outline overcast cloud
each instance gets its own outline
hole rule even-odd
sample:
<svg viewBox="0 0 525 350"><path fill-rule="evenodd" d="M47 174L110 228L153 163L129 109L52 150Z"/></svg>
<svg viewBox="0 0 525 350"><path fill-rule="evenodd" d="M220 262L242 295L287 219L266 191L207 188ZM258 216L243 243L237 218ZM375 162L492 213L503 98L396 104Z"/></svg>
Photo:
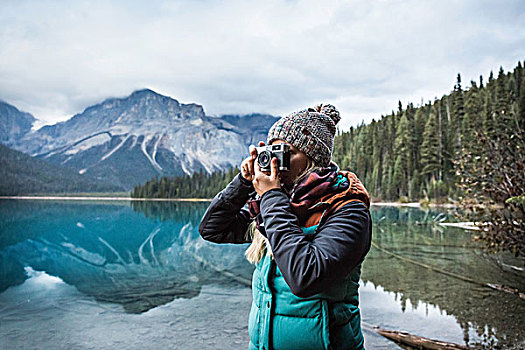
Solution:
<svg viewBox="0 0 525 350"><path fill-rule="evenodd" d="M123 97L138 89L149 88L185 103L195 102L203 105L207 114L262 112L281 115L322 102L334 103L342 113L342 128L379 117L397 108L397 101L419 103L450 93L459 71L466 86L481 74L486 78L490 70L513 69L519 60L525 60L525 1L424 1L420 0L402 1L240 1L44 1L2 0L0 11L0 98L48 123L64 120L109 97Z"/></svg>

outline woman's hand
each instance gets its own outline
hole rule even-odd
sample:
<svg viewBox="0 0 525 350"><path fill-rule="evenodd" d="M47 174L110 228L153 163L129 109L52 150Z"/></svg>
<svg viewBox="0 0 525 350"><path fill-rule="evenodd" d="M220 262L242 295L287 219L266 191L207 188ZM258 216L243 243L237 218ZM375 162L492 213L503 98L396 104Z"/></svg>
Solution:
<svg viewBox="0 0 525 350"><path fill-rule="evenodd" d="M250 156L245 159L241 164L241 173L242 177L249 181L253 181L255 173L254 168L254 162L257 157L257 153L256 149L254 145L250 145L249 148ZM266 144L262 141L259 142L259 147L263 146Z"/></svg>
<svg viewBox="0 0 525 350"><path fill-rule="evenodd" d="M269 175L261 171L258 163L256 161L254 166L255 174L252 182L257 193L260 197L266 192L272 189L280 189L281 185L279 175L278 165L277 158L273 157L271 161L271 171Z"/></svg>

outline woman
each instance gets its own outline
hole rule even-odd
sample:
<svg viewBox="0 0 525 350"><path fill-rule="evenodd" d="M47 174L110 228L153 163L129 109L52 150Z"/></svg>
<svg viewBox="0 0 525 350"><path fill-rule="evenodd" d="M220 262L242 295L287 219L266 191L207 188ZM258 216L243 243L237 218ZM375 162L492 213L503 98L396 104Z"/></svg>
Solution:
<svg viewBox="0 0 525 350"><path fill-rule="evenodd" d="M270 129L267 140L268 145L283 143L290 145L290 171L279 172L276 158L272 159L271 173L263 173L257 163L255 146L250 146L250 156L242 162L240 174L221 192L214 198L203 218L199 230L204 239L218 243L252 243L245 253L249 261L256 264L252 282L253 300L249 321L250 349L363 349L363 336L361 331L358 292L361 264L370 247L371 237L371 224L368 192L353 173L340 171L331 161L336 125L340 119L339 112L331 105L322 105L293 113L278 120ZM255 190L257 200L249 200ZM243 208L248 201L249 209Z"/></svg>

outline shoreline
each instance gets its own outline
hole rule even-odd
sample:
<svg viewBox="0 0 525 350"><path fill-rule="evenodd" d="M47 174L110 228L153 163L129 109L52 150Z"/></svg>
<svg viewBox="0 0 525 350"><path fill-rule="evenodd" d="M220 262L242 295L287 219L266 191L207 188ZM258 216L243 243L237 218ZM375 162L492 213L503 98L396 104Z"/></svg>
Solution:
<svg viewBox="0 0 525 350"><path fill-rule="evenodd" d="M437 204L439 203L430 203L423 205L425 206L422 205L418 202L410 202L406 203L396 202L371 202L371 206L382 206L403 207L410 207L414 208L429 207L455 208L458 207L454 204L450 203Z"/></svg>
<svg viewBox="0 0 525 350"><path fill-rule="evenodd" d="M92 196L94 197L86 196L0 196L0 200L4 199L13 200L57 200L90 201L142 201L177 202L211 202L212 199L194 198L143 198L121 197L110 197Z"/></svg>
<svg viewBox="0 0 525 350"><path fill-rule="evenodd" d="M0 200L4 199L13 200L68 200L89 201L87 200L96 201L139 201L178 202L211 202L213 198L143 198L100 196L37 196L35 195L31 196L0 196ZM401 203L399 202L372 202L370 206L380 206L403 207L421 208L423 206L418 202ZM432 207L455 208L456 206L450 203L440 204L430 203L425 206Z"/></svg>

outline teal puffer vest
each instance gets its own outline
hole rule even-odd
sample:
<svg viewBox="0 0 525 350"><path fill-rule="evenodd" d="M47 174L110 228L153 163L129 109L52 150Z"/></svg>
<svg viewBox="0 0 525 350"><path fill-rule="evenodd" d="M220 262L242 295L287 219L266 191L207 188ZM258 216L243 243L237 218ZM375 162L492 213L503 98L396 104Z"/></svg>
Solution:
<svg viewBox="0 0 525 350"><path fill-rule="evenodd" d="M249 349L268 350L272 349L276 350L341 349L364 349L363 345L364 339L361 331L358 293L361 265L357 266L345 279L339 281L328 287L324 292L308 298L301 298L294 295L286 283L275 262L270 256L265 256L257 265L253 275L252 285L253 299L249 320L249 332L250 340Z"/></svg>

